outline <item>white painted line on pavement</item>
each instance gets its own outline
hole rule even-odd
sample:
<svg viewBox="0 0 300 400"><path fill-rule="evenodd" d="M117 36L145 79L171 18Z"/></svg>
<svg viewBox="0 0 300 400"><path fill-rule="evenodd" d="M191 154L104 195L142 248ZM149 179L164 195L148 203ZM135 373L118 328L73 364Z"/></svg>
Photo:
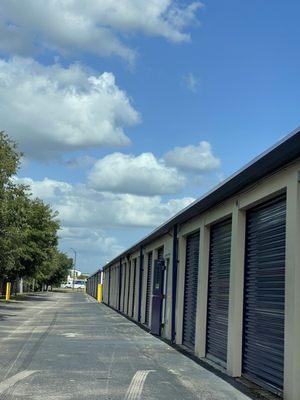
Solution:
<svg viewBox="0 0 300 400"><path fill-rule="evenodd" d="M66 333L62 333L61 335L66 337L67 338L75 338L79 336L81 336L84 334L80 333L72 332L68 332Z"/></svg>
<svg viewBox="0 0 300 400"><path fill-rule="evenodd" d="M4 380L5 381L0 382L0 394L2 393L15 384L21 380L25 379L26 378L36 372L38 371L30 370L25 370L13 376Z"/></svg>
<svg viewBox="0 0 300 400"><path fill-rule="evenodd" d="M125 400L136 400L140 399L147 376L150 372L154 372L154 370L140 370L135 373L135 374L132 379L125 396Z"/></svg>

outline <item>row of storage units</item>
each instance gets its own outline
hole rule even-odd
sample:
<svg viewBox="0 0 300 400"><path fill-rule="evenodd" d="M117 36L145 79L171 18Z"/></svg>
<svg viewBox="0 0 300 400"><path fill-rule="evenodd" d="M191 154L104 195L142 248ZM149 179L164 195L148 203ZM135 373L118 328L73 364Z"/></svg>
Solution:
<svg viewBox="0 0 300 400"><path fill-rule="evenodd" d="M153 333L167 339L234 377L240 377L288 400L300 400L300 229L300 134L298 130L204 197L199 200L105 266L103 272L104 300L106 304L145 326ZM96 297L94 284L88 286L88 293Z"/></svg>
<svg viewBox="0 0 300 400"><path fill-rule="evenodd" d="M99 270L88 278L86 284L86 292L90 295L94 297L95 299L97 298L98 284L103 284L103 274L101 270Z"/></svg>

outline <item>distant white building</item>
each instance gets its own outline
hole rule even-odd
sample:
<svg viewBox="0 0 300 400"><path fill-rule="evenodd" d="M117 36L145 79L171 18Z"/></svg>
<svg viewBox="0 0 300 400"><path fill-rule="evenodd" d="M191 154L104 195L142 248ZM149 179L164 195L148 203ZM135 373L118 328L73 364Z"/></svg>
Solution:
<svg viewBox="0 0 300 400"><path fill-rule="evenodd" d="M67 279L68 283L69 281L73 281L73 278L77 279L78 277L82 275L81 271L76 269L70 269L69 272Z"/></svg>
<svg viewBox="0 0 300 400"><path fill-rule="evenodd" d="M70 269L67 278L67 282L62 284L61 286L70 288L74 287L76 288L77 286L80 287L84 285L85 285L86 281L89 276L89 274L88 273L84 273L77 269ZM73 286L73 282L74 280L74 284Z"/></svg>
<svg viewBox="0 0 300 400"><path fill-rule="evenodd" d="M80 270L76 269L70 269L67 278L67 282L62 284L61 287L66 288L76 288L74 289L80 288L84 288L86 283L87 277L88 279L89 274L85 273L82 273Z"/></svg>

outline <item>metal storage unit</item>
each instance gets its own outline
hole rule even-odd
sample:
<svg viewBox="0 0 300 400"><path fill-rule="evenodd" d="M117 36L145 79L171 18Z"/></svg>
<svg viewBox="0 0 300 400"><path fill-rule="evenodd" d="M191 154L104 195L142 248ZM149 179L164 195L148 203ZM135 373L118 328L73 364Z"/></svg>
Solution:
<svg viewBox="0 0 300 400"><path fill-rule="evenodd" d="M124 261L124 292L124 296L123 311L125 315L126 313L127 302L127 298L128 280L128 266L126 262Z"/></svg>
<svg viewBox="0 0 300 400"><path fill-rule="evenodd" d="M116 307L117 292L117 288L118 286L116 285L117 273L117 269L115 266L113 269L113 303L112 305L115 309Z"/></svg>
<svg viewBox="0 0 300 400"><path fill-rule="evenodd" d="M107 292L107 303L109 306L110 298L110 268L109 268L106 274L106 280L107 284L106 282Z"/></svg>
<svg viewBox="0 0 300 400"><path fill-rule="evenodd" d="M186 240L186 256L185 277L184 300L183 330L182 340L182 344L191 349L194 349L195 343L196 312L197 306L197 298L198 276L199 252L199 245L200 233L199 231L188 236Z"/></svg>
<svg viewBox="0 0 300 400"><path fill-rule="evenodd" d="M206 351L207 357L222 364L226 364L227 360L227 344L228 322L229 290L230 268L231 240L231 236L232 224L230 219L212 226L210 232L209 272L208 281L208 295L207 318Z"/></svg>
<svg viewBox="0 0 300 400"><path fill-rule="evenodd" d="M138 293L138 322L141 322L142 305L142 301L144 294L144 259L143 250L141 247L140 252L139 262L137 267L139 270L139 281L138 286L139 284Z"/></svg>
<svg viewBox="0 0 300 400"><path fill-rule="evenodd" d="M114 302L115 302L114 306L117 310L118 309L118 305L119 291L119 286L118 282L119 278L119 266L116 266L115 269L115 278L114 282L115 288L115 297Z"/></svg>
<svg viewBox="0 0 300 400"><path fill-rule="evenodd" d="M97 295L97 287L96 276L95 274L93 281L93 290L94 296L96 299Z"/></svg>
<svg viewBox="0 0 300 400"><path fill-rule="evenodd" d="M127 301L126 314L129 315L129 307L130 301L131 285L131 264L129 261L127 264L128 271L128 275L127 290Z"/></svg>
<svg viewBox="0 0 300 400"><path fill-rule="evenodd" d="M146 296L145 315L145 323L148 327L149 326L150 308L151 295L152 279L152 267L153 253L151 252L148 253L147 273L147 277Z"/></svg>
<svg viewBox="0 0 300 400"><path fill-rule="evenodd" d="M157 250L157 259L159 260L163 260L164 256L164 248L163 246L161 247Z"/></svg>
<svg viewBox="0 0 300 400"><path fill-rule="evenodd" d="M123 283L122 300L122 311L124 314L125 310L125 303L126 289L127 273L126 264L124 263L122 264L123 272Z"/></svg>
<svg viewBox="0 0 300 400"><path fill-rule="evenodd" d="M132 266L133 270L133 274L132 291L132 302L131 317L134 317L135 301L136 282L136 273L137 261L136 257L133 261L133 265Z"/></svg>
<svg viewBox="0 0 300 400"><path fill-rule="evenodd" d="M110 295L111 293L110 300L110 305L111 307L115 307L115 269L112 265L111 272L111 277L110 282L111 280L111 284Z"/></svg>
<svg viewBox="0 0 300 400"><path fill-rule="evenodd" d="M95 298L97 298L98 286L98 277L96 273L94 281L94 288Z"/></svg>
<svg viewBox="0 0 300 400"><path fill-rule="evenodd" d="M119 271L118 282L118 310L121 311L122 292L122 285L123 271L121 263L119 263L119 268L118 266Z"/></svg>
<svg viewBox="0 0 300 400"><path fill-rule="evenodd" d="M248 211L247 216L245 275L244 304L244 332L243 355L243 374L268 389L278 393L282 392L283 386L284 352L284 314L285 292L285 245L286 213L286 196L281 196Z"/></svg>

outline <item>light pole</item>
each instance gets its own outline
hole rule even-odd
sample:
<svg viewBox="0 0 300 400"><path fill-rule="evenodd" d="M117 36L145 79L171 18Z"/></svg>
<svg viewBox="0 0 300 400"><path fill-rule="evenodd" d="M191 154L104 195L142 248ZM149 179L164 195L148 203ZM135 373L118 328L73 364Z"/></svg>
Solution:
<svg viewBox="0 0 300 400"><path fill-rule="evenodd" d="M73 269L73 282L72 284L73 288L73 292L74 290L75 278L75 274L76 258L77 254L75 250L72 248L70 248L74 253Z"/></svg>

